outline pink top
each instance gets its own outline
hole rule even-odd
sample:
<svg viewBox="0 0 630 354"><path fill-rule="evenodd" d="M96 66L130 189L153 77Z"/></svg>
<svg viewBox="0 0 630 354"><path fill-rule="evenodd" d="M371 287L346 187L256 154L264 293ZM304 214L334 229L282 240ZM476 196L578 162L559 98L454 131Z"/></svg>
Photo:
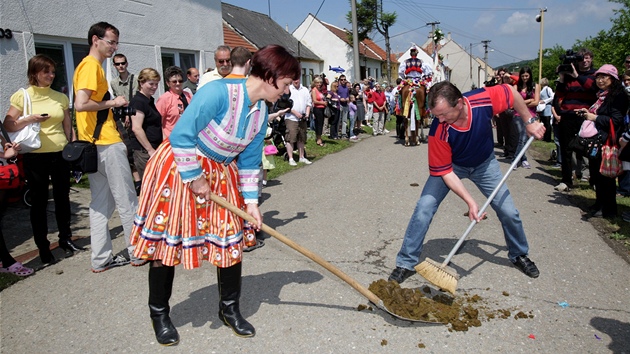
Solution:
<svg viewBox="0 0 630 354"><path fill-rule="evenodd" d="M169 90L159 97L156 103L156 107L162 118L162 125L163 137L164 139L168 138L175 124L179 119L184 110L184 106L179 96ZM192 96L188 91L183 91L189 105L192 98Z"/></svg>
<svg viewBox="0 0 630 354"><path fill-rule="evenodd" d="M323 93L318 90L317 88L313 88L314 91L315 89L316 95L316 100L319 101L324 101ZM325 108L326 106L327 105L318 104L314 104L314 107L317 108Z"/></svg>

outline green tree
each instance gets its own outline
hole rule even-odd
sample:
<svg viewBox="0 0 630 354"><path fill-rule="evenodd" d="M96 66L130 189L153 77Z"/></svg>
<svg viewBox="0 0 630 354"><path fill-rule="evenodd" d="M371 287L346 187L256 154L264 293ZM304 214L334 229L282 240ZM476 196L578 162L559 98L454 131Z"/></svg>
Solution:
<svg viewBox="0 0 630 354"><path fill-rule="evenodd" d="M547 48L543 49L542 73L542 77L548 79L550 85L555 91L555 80L558 76L556 72L556 67L562 63L560 57L566 53L566 50L560 45L556 44L553 48ZM539 64L538 58L526 64L532 69L532 74L534 78L538 78Z"/></svg>
<svg viewBox="0 0 630 354"><path fill-rule="evenodd" d="M623 63L625 59L630 53L630 0L609 0L609 2L616 3L622 6L618 9L614 10L614 16L610 19L613 26L608 30L601 30L596 36L581 40L577 40L570 49L577 51L581 48L586 48L590 50L594 53L593 64L593 68L598 68L604 64L612 64L618 68L623 68ZM563 61L559 58L567 51L561 46L556 44L553 48L547 48L543 49L543 54L542 77L546 77L550 82L550 86L555 89L555 85L554 81L557 76L555 69ZM525 65L530 65L534 77L538 77L538 61L536 58Z"/></svg>
<svg viewBox="0 0 630 354"><path fill-rule="evenodd" d="M598 67L607 63L615 65L619 68L623 67L623 63L626 56L630 54L630 0L609 0L609 2L616 3L622 6L618 9L614 10L614 15L611 19L612 27L606 31L601 31L594 37L590 37L582 41L578 40L574 48L585 47L593 51L594 55L593 67Z"/></svg>
<svg viewBox="0 0 630 354"><path fill-rule="evenodd" d="M385 40L386 51L387 73L386 72L387 81L391 83L391 64L390 60L391 52L389 29L396 22L397 16L396 12L383 12L382 0L363 0L356 3L357 19L357 31L360 42L367 38L375 31L381 34ZM352 24L352 14L350 10L346 16L349 23ZM352 35L349 33L350 42L352 42Z"/></svg>

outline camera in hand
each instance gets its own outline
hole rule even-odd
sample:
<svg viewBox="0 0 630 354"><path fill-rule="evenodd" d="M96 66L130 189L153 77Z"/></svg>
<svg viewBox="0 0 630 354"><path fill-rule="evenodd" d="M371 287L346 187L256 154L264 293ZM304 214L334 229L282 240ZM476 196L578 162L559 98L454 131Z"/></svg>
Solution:
<svg viewBox="0 0 630 354"><path fill-rule="evenodd" d="M584 56L576 53L572 50L567 50L565 54L561 55L560 58L562 61L562 65L558 66L557 73L564 72L573 72L572 63L575 66L584 59Z"/></svg>
<svg viewBox="0 0 630 354"><path fill-rule="evenodd" d="M283 110L287 108L291 109L293 106L293 100L290 99L290 93L288 94L283 94L280 98L276 103L276 111Z"/></svg>
<svg viewBox="0 0 630 354"><path fill-rule="evenodd" d="M136 110L134 107L130 106L125 106L127 107L116 107L112 108L113 113L115 120L117 120L123 118L127 116L132 116L136 114Z"/></svg>

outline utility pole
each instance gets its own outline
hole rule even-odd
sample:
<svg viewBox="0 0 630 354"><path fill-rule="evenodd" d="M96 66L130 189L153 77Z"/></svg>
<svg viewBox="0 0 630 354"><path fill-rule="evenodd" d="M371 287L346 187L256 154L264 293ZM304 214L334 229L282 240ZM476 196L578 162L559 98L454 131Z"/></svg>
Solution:
<svg viewBox="0 0 630 354"><path fill-rule="evenodd" d="M480 42L482 42L484 46L484 64L485 70L484 85L488 78L488 62L487 64L488 56L488 43L492 41L490 40L484 40Z"/></svg>
<svg viewBox="0 0 630 354"><path fill-rule="evenodd" d="M438 21L434 21L436 22L430 22L425 24L427 25L431 25L432 31L431 29L430 38L432 39L433 43L434 58L432 59L434 60L433 64L433 68L435 71L439 63L438 52L437 48L438 44L433 40L435 32L435 26L441 23Z"/></svg>
<svg viewBox="0 0 630 354"><path fill-rule="evenodd" d="M431 25L432 26L431 35L431 39L432 37L432 36L435 30L435 26L441 23L438 21L434 22L430 22L425 24L427 25Z"/></svg>
<svg viewBox="0 0 630 354"><path fill-rule="evenodd" d="M354 66L353 75L354 77L352 81L357 83L361 78L360 72L359 51L359 45L358 36L357 21L356 0L351 0L352 25L353 49L353 68Z"/></svg>
<svg viewBox="0 0 630 354"><path fill-rule="evenodd" d="M470 49L469 53L470 71L470 75L471 83L474 84L473 80L472 69L473 65L472 64L472 43L470 43L469 46Z"/></svg>
<svg viewBox="0 0 630 354"><path fill-rule="evenodd" d="M544 13L547 12L547 8L540 8L540 14L536 16L536 21L541 23L540 24L540 37L539 58L539 70L538 81L539 83L542 77L542 65L543 47L543 43L544 21Z"/></svg>

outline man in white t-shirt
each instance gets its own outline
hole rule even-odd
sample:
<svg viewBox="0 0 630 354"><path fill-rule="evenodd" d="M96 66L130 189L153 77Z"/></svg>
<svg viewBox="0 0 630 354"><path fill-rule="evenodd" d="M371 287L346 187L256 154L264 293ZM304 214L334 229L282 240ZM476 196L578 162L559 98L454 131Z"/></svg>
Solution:
<svg viewBox="0 0 630 354"><path fill-rule="evenodd" d="M306 142L307 134L307 122L312 106L311 96L308 89L301 85L300 79L296 79L290 87L291 98L293 105L290 111L285 114L286 133L285 142L290 166L296 166L297 164L293 157L293 150L295 145L297 145L299 156L298 162L308 165L312 163L305 157L305 151L304 147Z"/></svg>

